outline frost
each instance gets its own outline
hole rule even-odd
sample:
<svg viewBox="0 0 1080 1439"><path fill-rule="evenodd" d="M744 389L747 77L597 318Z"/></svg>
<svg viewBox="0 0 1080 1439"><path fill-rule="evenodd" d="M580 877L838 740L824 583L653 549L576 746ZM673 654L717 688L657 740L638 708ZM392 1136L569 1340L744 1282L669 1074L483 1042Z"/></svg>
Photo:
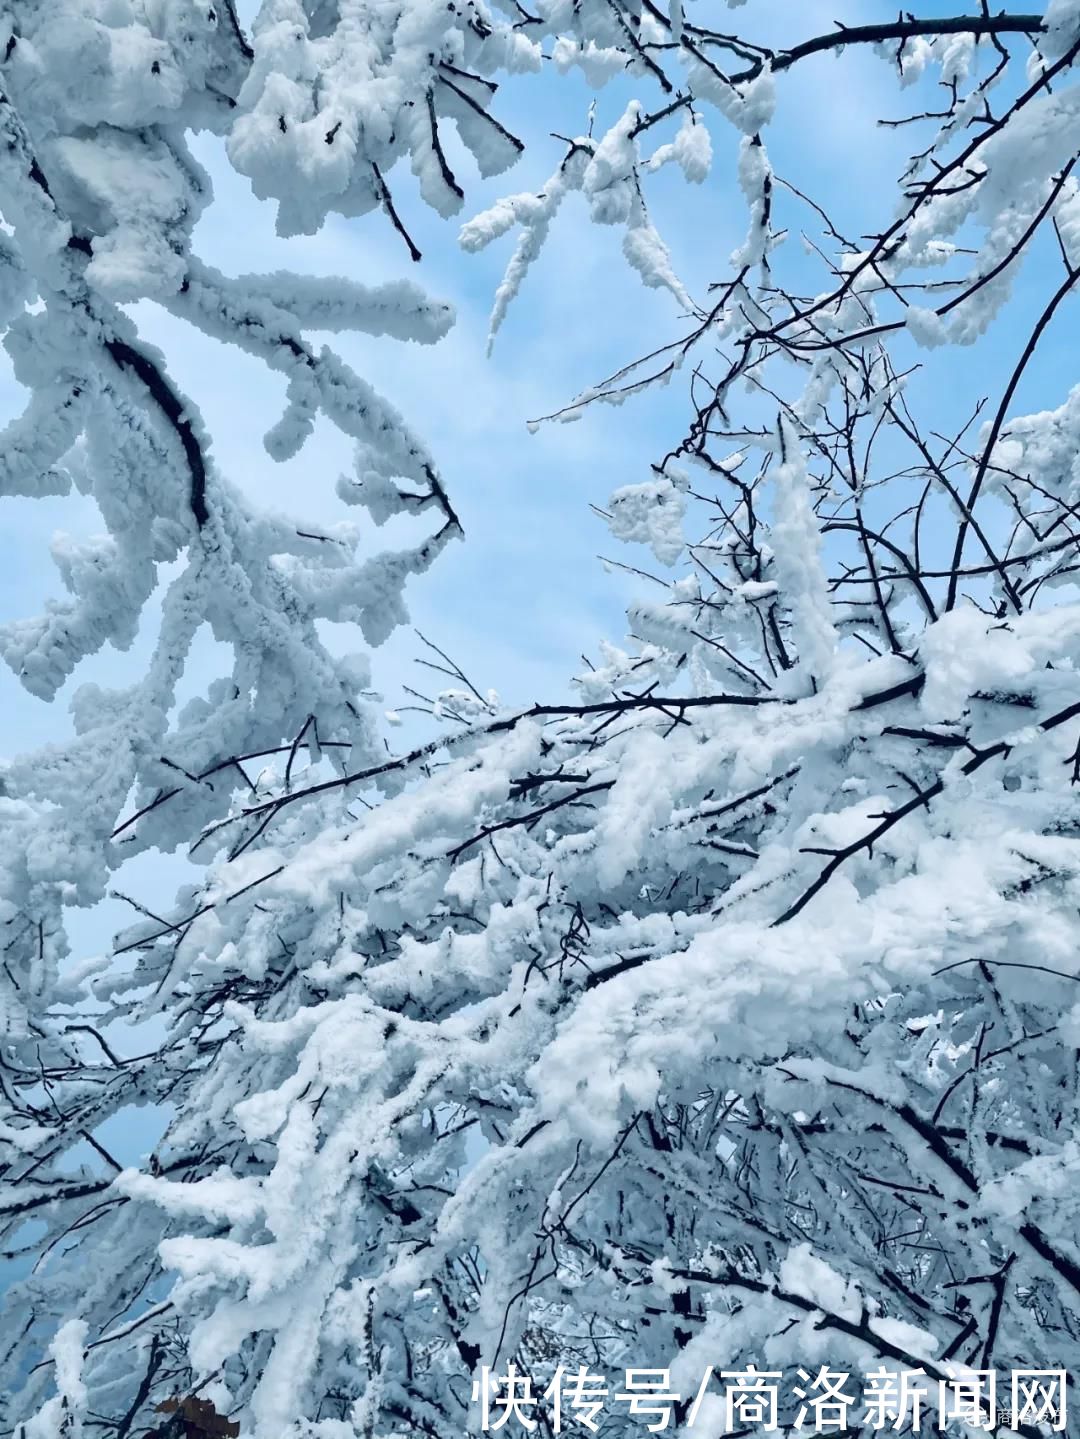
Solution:
<svg viewBox="0 0 1080 1439"><path fill-rule="evenodd" d="M707 39L691 6L266 0L246 37L228 0L11 0L0 23L0 319L24 409L0 435L0 495L58 502L54 597L29 617L2 617L0 650L27 689L47 699L71 682L73 736L0 769L1 1222L15 1324L0 1340L0 1428L35 1439L160 1430L158 1403L198 1393L248 1439L466 1433L476 1368L518 1361L545 1383L555 1369L667 1368L686 1395L709 1363L945 1374L947 1364L1070 1366L1078 1327L1076 1133L1080 399L1038 345L1076 298L1076 5L1050 5L1046 31L982 36L886 15L872 33L825 28L804 52L779 6L769 51L741 34ZM443 655L408 719L373 692L370 656L331 652L321 635L344 622L378 645L406 620L406 593L461 531L434 457L393 405L324 339L356 330L394 342L438 343L453 311L414 284L365 284L363 237L379 228L411 265L410 191L441 216L464 207L468 179L506 172L527 139L546 168L462 226L466 251L515 235L491 319L493 336L569 206L614 230L636 282L669 291L669 328L558 412L564 421L684 379L685 423L650 455L612 460L611 537L652 551L633 576L624 634L588 646L570 692L510 703ZM264 424L272 457L297 456L318 424L333 424L355 449L336 494L360 519L319 524L264 512L220 472L202 420L138 325L144 299L278 375L282 405ZM762 138L798 67L846 86L854 47L877 53L921 120L895 194L846 194L841 218L774 172ZM196 253L211 193L186 136L214 132L288 234L316 232L332 213L359 220L356 276L226 275ZM745 241L696 299L679 283L652 195L709 173L713 138L738 167L717 182L745 213ZM124 857L183 853L191 869L171 902L128 896L128 925L104 953L68 956L66 913L116 888ZM552 144L535 106L496 87L542 67L618 85L616 108ZM979 411L956 411L952 345L1002 343L1008 377ZM125 688L88 683L83 661L107 645L139 656ZM112 1149L132 1114L159 1127L141 1162ZM848 181L857 128L807 167ZM1033 262L1051 275L1035 315L1021 273ZM63 505L73 489L98 515L89 534ZM573 285L583 231L561 256L557 284ZM728 1427L717 1395L706 1396L701 1433ZM205 638L216 641L213 676L193 684Z"/></svg>

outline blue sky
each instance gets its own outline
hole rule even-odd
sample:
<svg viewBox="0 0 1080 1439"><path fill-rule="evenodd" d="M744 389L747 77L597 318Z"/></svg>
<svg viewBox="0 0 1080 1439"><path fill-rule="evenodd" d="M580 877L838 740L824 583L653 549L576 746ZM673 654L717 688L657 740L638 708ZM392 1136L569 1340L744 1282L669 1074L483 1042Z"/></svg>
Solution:
<svg viewBox="0 0 1080 1439"><path fill-rule="evenodd" d="M390 176L395 200L425 259L415 267L384 216L331 222L319 236L281 241L274 235L272 206L253 200L247 182L228 169L220 141L200 136L195 151L213 176L216 198L195 234L200 257L230 273L287 268L372 282L408 276L457 306L459 322L444 343L428 348L360 337L334 337L332 343L397 406L434 452L467 533L408 592L414 624L461 663L481 689L492 686L511 704L558 696L600 638L623 639L625 602L642 584L603 570L598 553L632 562L588 506L603 505L614 487L648 478L648 464L681 436L687 416L685 381L617 408L595 407L576 424L526 433L525 420L549 412L619 365L680 332L672 297L643 289L621 256L621 232L590 225L582 202L568 206L500 334L491 360L484 357L488 310L514 239L508 237L481 255L463 255L456 247L457 226L501 194L536 188L556 167L564 149L548 132L582 133L591 94L578 79L549 75L509 81L495 103L501 120L533 143L515 171L481 183L456 147L451 154L468 196L459 221L443 222L420 203L407 172ZM898 91L885 64L867 54L814 58L780 81L778 118L766 136L773 165L829 208L843 231L881 229L893 215L893 180L907 148L905 132L873 128L875 115L901 115L915 97ZM261 436L280 415L284 385L258 363L145 305L138 315L145 336L165 349L174 378L204 413L219 469L258 503L316 523L358 517L334 496L336 477L351 470L350 445L324 422L296 459L278 466L264 453ZM742 240L746 215L733 175L737 136L714 122L715 164L707 184L694 190L664 172L652 186L654 217L692 294L726 274L729 253ZM33 614L60 587L47 547L55 530L93 531L96 513L86 500L6 500L0 544L0 615L7 619ZM62 738L69 732L67 700L81 682L126 683L136 675L152 634L153 614L128 655L108 649L82 669L51 706L26 695L6 670L0 670L0 755ZM1025 338L1015 318L1005 317L995 340L936 362L915 389L942 425L980 395L998 390ZM827 29L836 17L850 22L895 15L894 7L865 0L791 0L766 8L782 18L785 41ZM1019 396L1019 410L1061 404L1072 380L1067 319L1052 330ZM373 656L375 677L390 708L401 702L401 683L427 683L411 663L421 646L406 630ZM176 869L150 854L121 875L120 886L153 902L167 892ZM123 913L114 901L77 918L72 931L82 952L104 945ZM1009 313L1016 318L1058 283L1039 263L1028 268ZM597 129L610 125L643 84L618 81L599 96ZM24 403L4 358L0 367L0 421L16 415ZM214 672L213 644L206 641L186 684L200 690ZM752 4L730 16L756 38L770 37ZM330 642L357 649L360 637L339 626ZM390 527L372 537L380 549L404 534ZM955 7L933 0L920 13L951 13Z"/></svg>

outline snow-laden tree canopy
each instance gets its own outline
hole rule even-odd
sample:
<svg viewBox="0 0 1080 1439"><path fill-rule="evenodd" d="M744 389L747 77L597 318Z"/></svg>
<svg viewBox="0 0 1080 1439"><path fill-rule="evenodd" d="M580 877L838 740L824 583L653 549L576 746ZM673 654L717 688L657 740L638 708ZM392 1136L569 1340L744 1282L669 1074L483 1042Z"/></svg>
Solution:
<svg viewBox="0 0 1080 1439"><path fill-rule="evenodd" d="M364 330L430 344L445 333L453 315L407 282L378 288L280 274L227 277L201 263L190 247L192 227L211 197L209 181L184 138L193 129L230 133L240 112L239 94L254 82L253 57L229 4L34 3L4 5L0 29L3 56L2 299L6 349L31 397L26 412L3 432L0 487L6 495L57 495L75 487L94 498L106 530L99 538L57 537L52 554L69 599L0 629L0 654L32 693L49 699L85 658L106 643L129 646L154 590L164 582L158 645L143 680L122 693L85 685L75 696L75 743L13 763L5 772L0 903L11 939L0 990L5 1030L26 1031L26 1007L49 995L62 940L61 905L95 901L119 853L152 843L170 847L228 809L231 786L210 780L220 759L271 750L308 724L306 736L352 754L374 753L380 745L357 695L367 682L367 659L335 660L318 643L318 618L356 620L375 644L404 616L399 590L409 574L424 570L458 525L430 458L393 408L328 349L310 346L304 331ZM217 469L198 413L170 379L166 359L142 341L123 304L152 298L200 330L244 349L288 378L288 408L266 433L266 448L278 460L297 451L321 413L357 442L357 480L347 497L367 504L379 522L396 510L433 511L435 529L417 549L355 564L356 526L319 533L255 512ZM203 623L234 652L233 668L204 699L171 714L192 636ZM174 804L137 828L116 829L134 788L137 809L180 785Z"/></svg>
<svg viewBox="0 0 1080 1439"><path fill-rule="evenodd" d="M6 770L2 883L11 995L3 1074L6 1245L37 1260L11 1292L0 1354L2 1432L33 1438L151 1433L162 1401L199 1396L253 1439L456 1434L476 1430L475 1373L513 1363L540 1394L557 1370L670 1369L680 1431L704 1367L845 1370L1073 1368L1080 1355L1078 839L1080 392L1062 388L1025 416L1016 399L1046 331L1069 322L1080 264L1080 4L1054 0L1044 12L906 15L766 47L752 26L790 12L761 0L736 14L640 0L518 6L266 0L247 42L227 4L8 4L1 175L9 349L33 400L3 438L5 484L15 493L92 492L110 538L56 553L72 603L3 631L5 657L43 695L104 640L124 641L169 563L159 645L147 678L128 694L78 693L74 745ZM466 248L520 231L493 313L492 336L571 192L623 235L628 264L674 297L671 336L642 336L642 358L568 404L563 419L686 374L687 432L611 497L610 530L672 568L565 701L500 710L453 666L430 743L389 755L362 701L363 664L335 661L315 643L316 618L359 615L373 644L403 615L399 590L457 527L432 461L387 404L303 331L358 327L435 340L449 316L414 290L216 274L191 255L188 235L209 187L184 147L187 129L213 127L289 233L378 208L409 244L390 191L407 159L429 204L449 215L464 203L439 132L450 119L486 174L510 165L522 144L498 121L491 74L540 68L629 73L642 95L607 132L574 137L542 193L514 195L464 225ZM267 438L272 454L291 453L321 410L358 442L356 497L380 520L397 507L432 512L432 537L415 552L355 568L353 530L316 537L257 515L216 471L199 421L120 306L145 295L289 375L289 409ZM812 54L874 48L891 109L912 98L912 157L886 213L848 237L769 156L769 124L790 73ZM648 210L649 175L668 163L704 182L715 128L741 132L737 180L749 215L745 240L704 297L686 290ZM126 846L190 844L207 878L118 938L108 960L60 965L59 908L98 894ZM1002 390L943 430L920 420L908 372L973 345L1011 348ZM146 1170L121 1169L93 1134L121 1106L156 1101L176 1111ZM193 628L207 618L236 654L233 678L176 717L170 699ZM1026 264L1044 291L1020 332L998 320ZM124 1050L122 1020L154 1018L166 1035L152 1054ZM694 1413L693 1433L724 1432L712 1395ZM616 1408L601 1432L636 1433L642 1421Z"/></svg>

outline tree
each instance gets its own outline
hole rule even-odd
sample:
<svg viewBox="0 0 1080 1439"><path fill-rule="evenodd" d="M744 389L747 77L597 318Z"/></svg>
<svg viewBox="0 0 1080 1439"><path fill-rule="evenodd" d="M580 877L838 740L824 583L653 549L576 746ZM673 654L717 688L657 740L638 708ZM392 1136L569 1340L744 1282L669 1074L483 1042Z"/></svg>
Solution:
<svg viewBox="0 0 1080 1439"><path fill-rule="evenodd" d="M1079 737L1076 468L1080 391L1025 416L1016 405L1041 340L1064 316L1080 271L1078 4L1057 0L1042 14L905 15L769 46L654 4L512 7L514 18L413 4L388 11L282 1L264 7L250 56L230 16L189 48L187 110L116 115L124 89L114 64L106 125L74 118L63 141L13 81L4 206L45 307L13 318L9 349L83 356L70 426L19 473L115 486L172 516L178 486L192 512L169 542L193 573L278 573L254 660L239 584L229 591L242 707L196 708L166 737L158 674L126 706L94 696L87 711L128 765L108 794L134 843L189 843L208 863L205 882L118 938L114 962L35 977L26 1035L5 1058L8 1230L42 1257L12 1294L26 1325L4 1337L5 1430L30 1436L147 1433L161 1402L208 1404L250 1436L449 1435L479 1424L469 1386L486 1365L543 1391L561 1372L669 1369L672 1427L723 1433L724 1401L696 1385L707 1368L805 1370L805 1404L823 1368L861 1373L1074 1368L1080 1312L1076 1201ZM294 634L307 662L313 615L367 578L264 563L277 545L222 484L192 486L202 437L115 307L113 255L132 244L164 303L290 368L289 438L328 396L354 395L363 482L376 518L392 503L441 512L436 538L389 573L422 569L455 522L432 466L360 386L298 337L315 312L433 335L443 318L410 291L377 298L276 278L230 282L165 258L163 209L93 232L58 230L61 203L82 215L64 154L179 154L178 124L203 123L218 92L232 157L296 230L379 205L398 226L386 176L407 151L428 201L448 213L462 202L438 126L451 117L484 170L513 159L517 147L488 109L487 69L528 69L540 48L594 80L623 69L660 94L651 112L635 102L602 137L576 136L542 194L514 196L464 226L467 248L522 230L492 317L495 330L569 193L581 190L598 222L624 226L627 260L683 307L683 332L569 405L564 418L689 372L690 424L646 480L617 489L606 516L613 533L681 569L630 612L634 640L581 674L574 701L500 710L441 653L440 733L406 754L379 753L368 712L341 703L342 672L314 687L278 636ZM871 46L915 97L913 150L892 217L851 238L767 157L768 124L788 73L821 51ZM709 166L709 112L742 131L738 176L750 215L748 238L702 304L681 283L647 209L649 174L670 162L700 180ZM971 343L1015 350L999 395L944 430L917 414L914 356ZM146 1172L61 1161L118 1104L167 1099L177 1113ZM168 1030L154 1054L118 1054L103 1027L154 1011ZM1027 261L1047 291L1019 339L998 319ZM13 822L27 825L56 794L15 775ZM49 883L12 899L24 921L66 896L54 862ZM105 866L101 807L81 834L67 809L54 822ZM147 526L114 566L74 567L80 598L98 573L129 572ZM60 414L56 372L28 367L46 415ZM596 1424L615 1436L643 1420L613 1400ZM371 584L372 640L400 611ZM1024 1436L1049 1432L1052 1414L1012 1417ZM162 455L167 495L148 481L147 454ZM811 226L805 254L787 259L795 226ZM797 1433L799 1399L787 1395L779 1422ZM870 1432L857 1406L842 1432Z"/></svg>

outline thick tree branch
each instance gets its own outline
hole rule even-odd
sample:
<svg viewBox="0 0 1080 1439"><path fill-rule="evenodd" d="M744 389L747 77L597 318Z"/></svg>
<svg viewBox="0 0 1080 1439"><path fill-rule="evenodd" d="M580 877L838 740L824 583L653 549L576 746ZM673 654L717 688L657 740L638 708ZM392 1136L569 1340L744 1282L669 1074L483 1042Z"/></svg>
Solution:
<svg viewBox="0 0 1080 1439"><path fill-rule="evenodd" d="M896 40L900 41L928 35L966 34L999 36L1009 34L1032 35L1044 32L1045 28L1041 15L1028 13L1015 15L1003 14L993 16L911 17L889 22L856 26L839 26L836 31L814 37L790 48L759 59L742 71L729 77L732 83L741 83L754 79L769 62L774 73L788 69L807 57L824 52L835 51L852 44L878 44Z"/></svg>

